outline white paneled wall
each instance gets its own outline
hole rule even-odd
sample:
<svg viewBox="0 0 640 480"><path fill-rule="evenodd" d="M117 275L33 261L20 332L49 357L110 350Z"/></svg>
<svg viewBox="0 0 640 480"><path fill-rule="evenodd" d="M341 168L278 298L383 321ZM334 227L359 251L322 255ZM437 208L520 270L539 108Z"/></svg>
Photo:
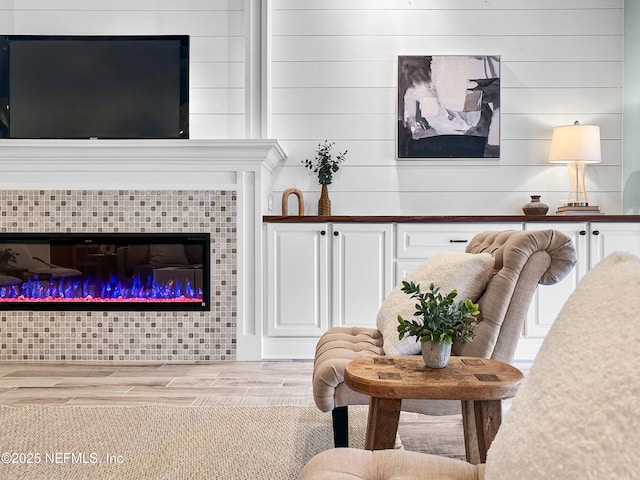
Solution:
<svg viewBox="0 0 640 480"><path fill-rule="evenodd" d="M190 65L190 137L201 139L235 139L244 138L245 127L244 106L244 0L239 0L0 0L0 34L42 34L59 35L74 34L133 35L187 34L191 36Z"/></svg>
<svg viewBox="0 0 640 480"><path fill-rule="evenodd" d="M274 175L272 214L280 214L280 196L287 187L299 187L305 194L306 214L315 214L319 185L300 162L315 153L317 143L325 139L336 140L336 150L349 149L348 160L330 188L334 214L516 214L533 193L554 207L565 198L569 180L564 167L545 163L552 127L577 120L602 126L603 163L587 169L590 198L610 214L621 213L622 169L622 84L624 0L88 0L0 0L0 34L189 34L191 38L191 137L201 139L245 138L246 108L245 80L247 76L245 59L245 8L261 6L267 26L263 95L268 99L265 136L278 139L290 158ZM396 160L396 56L431 54L488 54L501 56L501 159Z"/></svg>
<svg viewBox="0 0 640 480"><path fill-rule="evenodd" d="M349 150L347 162L330 187L333 214L519 214L531 194L539 194L554 209L567 194L569 180L565 168L545 163L553 127L578 121L601 125L603 162L587 170L590 199L609 214L621 213L622 129L623 0L271 0L271 59L270 68L271 102L270 137L278 138L289 156L286 164L275 173L272 214L279 214L280 196L285 188L298 187L305 193L306 214L315 214L319 188L313 175L300 164L303 159L313 156L318 142L326 138L335 141L337 151ZM501 55L501 159L396 160L396 63L398 55L424 55L473 54Z"/></svg>

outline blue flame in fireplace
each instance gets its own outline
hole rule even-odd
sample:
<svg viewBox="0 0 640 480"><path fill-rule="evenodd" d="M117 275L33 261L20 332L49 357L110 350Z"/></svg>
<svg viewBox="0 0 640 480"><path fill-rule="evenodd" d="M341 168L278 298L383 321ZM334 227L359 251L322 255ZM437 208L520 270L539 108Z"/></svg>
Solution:
<svg viewBox="0 0 640 480"><path fill-rule="evenodd" d="M183 283L172 281L165 283L156 282L149 276L145 282L139 276L134 278L129 284L124 284L116 275L112 275L107 281L99 282L89 278L83 280L72 277L62 277L58 279L52 279L40 280L37 276L20 284L5 286L0 287L0 301L93 301L97 302L138 301L202 301L203 294L202 290L193 288L189 280Z"/></svg>

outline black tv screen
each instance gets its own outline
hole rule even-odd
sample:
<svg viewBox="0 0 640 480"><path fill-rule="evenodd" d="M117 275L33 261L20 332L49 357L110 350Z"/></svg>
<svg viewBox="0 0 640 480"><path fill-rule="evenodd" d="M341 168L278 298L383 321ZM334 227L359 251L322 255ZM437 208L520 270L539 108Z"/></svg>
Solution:
<svg viewBox="0 0 640 480"><path fill-rule="evenodd" d="M2 103L0 136L6 138L115 139L148 138L189 138L189 37L185 35L159 36L38 36L9 35L0 37L0 99Z"/></svg>

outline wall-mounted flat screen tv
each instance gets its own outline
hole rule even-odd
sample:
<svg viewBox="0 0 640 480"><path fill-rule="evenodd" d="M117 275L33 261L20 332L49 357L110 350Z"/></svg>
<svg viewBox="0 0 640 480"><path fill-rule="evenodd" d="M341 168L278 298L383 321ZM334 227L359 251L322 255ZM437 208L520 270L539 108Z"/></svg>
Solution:
<svg viewBox="0 0 640 480"><path fill-rule="evenodd" d="M0 138L88 139L166 139L189 138L189 37L185 35L157 36L73 36L5 35L0 37Z"/></svg>

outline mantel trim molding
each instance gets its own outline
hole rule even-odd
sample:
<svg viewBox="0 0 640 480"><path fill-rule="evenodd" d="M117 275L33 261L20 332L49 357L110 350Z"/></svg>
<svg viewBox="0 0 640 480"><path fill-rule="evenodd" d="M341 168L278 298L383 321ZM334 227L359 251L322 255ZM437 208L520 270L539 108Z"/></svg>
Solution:
<svg viewBox="0 0 640 480"><path fill-rule="evenodd" d="M5 169L20 171L35 165L39 167L50 165L52 170L62 164L72 166L82 171L91 171L101 167L106 163L111 166L128 166L133 161L142 165L162 166L168 170L176 170L188 164L193 164L200 167L208 165L218 169L222 166L238 169L258 164L271 172L287 156L275 139L255 140L35 140L10 140L0 140L0 165ZM14 165L17 159L21 161L21 165Z"/></svg>

